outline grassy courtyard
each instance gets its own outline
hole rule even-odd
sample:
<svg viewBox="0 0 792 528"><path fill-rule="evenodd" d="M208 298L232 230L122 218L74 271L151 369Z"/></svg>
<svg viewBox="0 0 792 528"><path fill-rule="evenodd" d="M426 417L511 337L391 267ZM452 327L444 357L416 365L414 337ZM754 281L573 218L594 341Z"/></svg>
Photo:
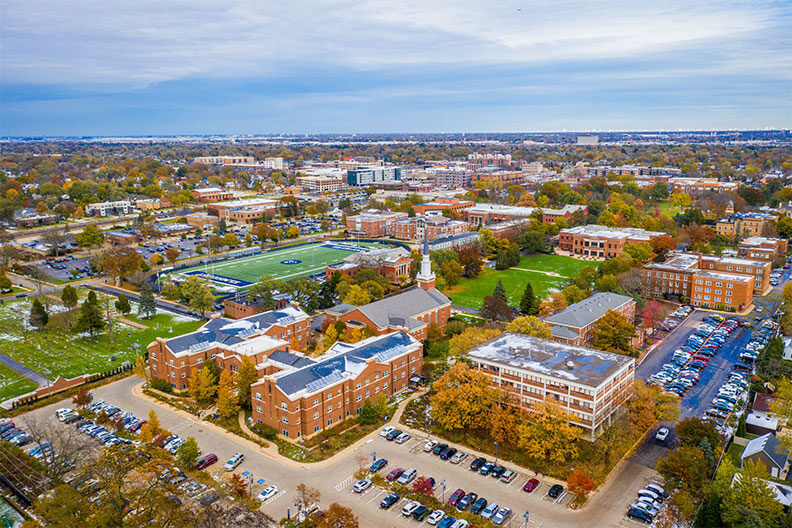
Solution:
<svg viewBox="0 0 792 528"><path fill-rule="evenodd" d="M143 330L117 321L113 322L113 338L112 343L107 329L92 337L87 333L77 333L69 329L76 315L68 313L58 301L50 300L50 323L43 329L38 331L26 324L30 309L30 301L26 300L0 305L0 340L4 345L2 352L21 363L51 379L61 376L66 378L88 373L103 372L120 366L127 361L133 361L135 356L145 351L147 345L159 336L166 337L174 336L197 329L203 322L161 311L149 320L140 319L132 314L127 317L149 327ZM6 399L28 392L31 387L10 376L3 376L0 380L0 399Z"/></svg>
<svg viewBox="0 0 792 528"><path fill-rule="evenodd" d="M551 292L560 290L567 277L574 277L580 268L592 265L592 262L579 260L569 257L557 255L535 254L524 256L516 267L506 270L485 269L479 276L474 279L462 278L458 284L446 291L452 300L452 304L477 309L481 307L483 297L492 294L500 278L503 283L506 291L509 304L515 306L519 304L521 298L527 282L532 284L536 296L545 297ZM559 275L553 276L541 272L547 272Z"/></svg>

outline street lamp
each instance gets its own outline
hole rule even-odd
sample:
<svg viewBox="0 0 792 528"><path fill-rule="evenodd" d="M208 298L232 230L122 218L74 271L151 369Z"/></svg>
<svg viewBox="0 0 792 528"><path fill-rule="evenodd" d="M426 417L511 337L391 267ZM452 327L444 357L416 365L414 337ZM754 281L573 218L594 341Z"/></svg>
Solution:
<svg viewBox="0 0 792 528"><path fill-rule="evenodd" d="M442 487L442 502L443 504L445 503L444 494L445 496L446 486L446 481L445 479L440 483Z"/></svg>
<svg viewBox="0 0 792 528"><path fill-rule="evenodd" d="M498 451L499 443L496 441L494 441L495 451L495 462L497 465L498 457Z"/></svg>

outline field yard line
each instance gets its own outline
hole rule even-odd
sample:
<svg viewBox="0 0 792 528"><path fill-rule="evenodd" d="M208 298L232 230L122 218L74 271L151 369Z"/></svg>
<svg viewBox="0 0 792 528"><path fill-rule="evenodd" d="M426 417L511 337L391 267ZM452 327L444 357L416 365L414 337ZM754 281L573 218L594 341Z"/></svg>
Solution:
<svg viewBox="0 0 792 528"><path fill-rule="evenodd" d="M245 261L247 263L256 263L262 260L269 259L277 255L286 255L306 250L312 246L304 246L302 247L294 248L290 250L283 250L275 252L262 254ZM215 268L220 268L233 265L239 265L239 260L245 259L244 257L227 261L215 264L212 266ZM212 265L211 263L206 263L202 264L197 265L202 266Z"/></svg>
<svg viewBox="0 0 792 528"><path fill-rule="evenodd" d="M312 269L308 269L290 274L278 276L278 279L285 279L285 278L297 275L316 272L320 270L324 270L326 266L323 266Z"/></svg>
<svg viewBox="0 0 792 528"><path fill-rule="evenodd" d="M544 274L551 277L566 278L572 278L567 276L566 276L558 274L558 273L539 270L520 268L515 268L510 268L513 269L523 271L539 273Z"/></svg>

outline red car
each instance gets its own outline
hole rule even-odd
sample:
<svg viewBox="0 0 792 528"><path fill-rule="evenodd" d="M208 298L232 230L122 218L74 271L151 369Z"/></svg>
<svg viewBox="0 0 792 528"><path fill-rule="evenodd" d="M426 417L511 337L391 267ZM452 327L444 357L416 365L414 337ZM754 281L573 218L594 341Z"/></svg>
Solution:
<svg viewBox="0 0 792 528"><path fill-rule="evenodd" d="M531 492L538 487L540 483L539 482L538 480L534 478L535 479L531 479L526 482L522 489L527 492Z"/></svg>
<svg viewBox="0 0 792 528"><path fill-rule="evenodd" d="M395 480L401 476L404 472L404 468L396 468L391 471L386 477L387 480L391 481Z"/></svg>
<svg viewBox="0 0 792 528"><path fill-rule="evenodd" d="M465 496L465 492L461 489L458 489L449 497L448 502L449 504L454 505L463 497Z"/></svg>

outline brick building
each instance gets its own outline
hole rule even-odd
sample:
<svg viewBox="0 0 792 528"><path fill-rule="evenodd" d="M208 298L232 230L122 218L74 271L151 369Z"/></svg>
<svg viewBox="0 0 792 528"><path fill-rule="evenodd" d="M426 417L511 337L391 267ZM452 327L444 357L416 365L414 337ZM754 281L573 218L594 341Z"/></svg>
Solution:
<svg viewBox="0 0 792 528"><path fill-rule="evenodd" d="M468 155L468 165L470 169L481 169L487 167L495 167L501 169L506 169L511 168L512 162L512 158L511 154L474 153Z"/></svg>
<svg viewBox="0 0 792 528"><path fill-rule="evenodd" d="M559 233L558 248L580 255L611 258L619 255L625 244L630 243L650 242L653 238L661 236L665 233L648 231L637 228L615 228L598 225L586 225L561 229Z"/></svg>
<svg viewBox="0 0 792 528"><path fill-rule="evenodd" d="M205 157L197 157L193 159L193 163L209 164L216 165L227 165L250 164L255 163L255 158L251 156L207 156Z"/></svg>
<svg viewBox="0 0 792 528"><path fill-rule="evenodd" d="M421 240L426 236L430 241L441 237L458 235L469 231L469 224L463 221L455 220L439 215L433 215L431 216L418 216L399 220L393 223L391 227L391 236L401 240Z"/></svg>
<svg viewBox="0 0 792 528"><path fill-rule="evenodd" d="M273 199L265 198L249 198L223 202L214 202L207 205L207 212L212 215L231 221L236 221L247 222L251 220L254 214L258 214L258 219L260 219L265 215L273 216L278 213L281 203Z"/></svg>
<svg viewBox="0 0 792 528"><path fill-rule="evenodd" d="M231 199L234 195L231 191L217 187L209 187L205 188L193 189L191 192L197 202L207 202L227 200Z"/></svg>
<svg viewBox="0 0 792 528"><path fill-rule="evenodd" d="M230 298L223 301L224 312L224 316L233 319L243 319L266 311L263 306L263 301L261 297L251 296L244 292L239 292L234 298ZM285 308L287 304L288 295L284 294L275 294L273 296L275 303L275 309L278 310Z"/></svg>
<svg viewBox="0 0 792 528"><path fill-rule="evenodd" d="M509 221L529 218L535 213L541 211L542 224L549 224L560 218L570 219L575 212L580 211L584 214L588 214L587 206L583 205L566 205L560 209L525 207L486 203L479 203L465 210L468 221L472 224L478 226L483 226L495 222Z"/></svg>
<svg viewBox="0 0 792 528"><path fill-rule="evenodd" d="M287 306L282 309L262 313L238 320L214 317L195 332L167 339L159 337L148 346L151 374L154 379L168 381L176 390L185 390L193 367L201 368L206 361L215 361L221 369L237 370L243 355L251 357L260 374L276 368L269 365L268 359L275 351L288 352L294 340L302 348L306 347L310 334L310 317L296 306Z"/></svg>
<svg viewBox="0 0 792 528"><path fill-rule="evenodd" d="M189 225L203 229L207 228L211 229L218 225L220 219L216 216L203 213L192 213L185 217Z"/></svg>
<svg viewBox="0 0 792 528"><path fill-rule="evenodd" d="M431 212L438 212L440 213L445 210L450 210L458 213L462 213L467 209L474 206L475 202L468 200L460 200L456 198L451 198L438 197L434 201L421 204L414 204L413 209L416 214L422 215Z"/></svg>
<svg viewBox="0 0 792 528"><path fill-rule="evenodd" d="M750 237L761 237L767 221L775 219L773 215L762 213L750 212L752 213L734 213L717 221L716 228L718 235L728 240L740 240Z"/></svg>
<svg viewBox="0 0 792 528"><path fill-rule="evenodd" d="M544 319L552 331L552 339L567 344L579 346L591 346L593 339L592 331L595 323L611 310L624 315L630 322L634 324L636 303L631 297L608 292L599 292L580 302L571 305L565 309Z"/></svg>
<svg viewBox="0 0 792 528"><path fill-rule="evenodd" d="M779 258L784 257L788 249L788 241L784 239L761 237L756 236L743 239L738 246L738 255L745 258L769 261L771 262Z"/></svg>
<svg viewBox="0 0 792 528"><path fill-rule="evenodd" d="M366 401L373 401L381 394L390 397L408 388L410 378L422 372L422 344L407 333L402 331L371 337L354 344L337 342L323 355L317 358L300 357L295 366L266 374L251 386L252 417L255 422L274 427L282 436L292 439L308 437L358 414Z"/></svg>
<svg viewBox="0 0 792 528"><path fill-rule="evenodd" d="M140 236L136 234L123 231L110 231L105 234L105 240L113 245L131 245L136 243L141 240Z"/></svg>
<svg viewBox="0 0 792 528"><path fill-rule="evenodd" d="M393 283L400 283L399 276L409 276L412 264L412 259L409 252L405 248L400 247L396 248L388 248L376 249L360 253L355 253L345 258L342 262L325 266L325 279L330 280L336 271L344 276L352 277L361 269L366 268L374 270L378 274Z"/></svg>
<svg viewBox="0 0 792 528"><path fill-rule="evenodd" d="M305 176L298 176L296 179L296 184L302 191L323 192L330 192L339 191L347 187L343 177L319 176L307 175Z"/></svg>
<svg viewBox="0 0 792 528"><path fill-rule="evenodd" d="M373 238L387 236L391 235L391 230L393 223L404 218L408 218L408 214L404 212L395 212L384 210L371 209L362 212L358 215L348 216L346 223L349 236L369 237Z"/></svg>
<svg viewBox="0 0 792 528"><path fill-rule="evenodd" d="M582 428L590 433L592 440L610 425L612 417L630 396L630 387L634 381L635 360L630 357L534 337L507 332L477 346L465 353L474 367L490 377L493 385L509 392L522 409L529 409L542 402L549 400L561 406L571 417L570 423Z"/></svg>

